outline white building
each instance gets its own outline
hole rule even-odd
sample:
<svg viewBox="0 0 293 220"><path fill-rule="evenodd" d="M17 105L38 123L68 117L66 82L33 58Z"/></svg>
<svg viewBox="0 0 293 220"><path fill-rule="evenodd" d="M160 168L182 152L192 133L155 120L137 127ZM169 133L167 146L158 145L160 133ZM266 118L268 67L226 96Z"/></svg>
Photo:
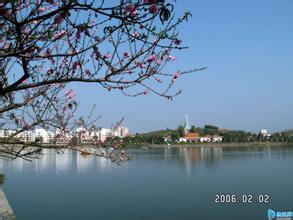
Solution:
<svg viewBox="0 0 293 220"><path fill-rule="evenodd" d="M100 128L97 132L97 136L100 141L103 142L104 142L107 138L108 137L112 136L112 130L110 129L104 128Z"/></svg>
<svg viewBox="0 0 293 220"><path fill-rule="evenodd" d="M211 138L209 137L200 137L199 141L202 143L207 142L211 142Z"/></svg>
<svg viewBox="0 0 293 220"><path fill-rule="evenodd" d="M127 136L127 134L128 136L130 132L128 128L126 127L119 126L115 132L115 136L121 137L122 138Z"/></svg>
<svg viewBox="0 0 293 220"><path fill-rule="evenodd" d="M260 132L261 135L265 137L270 137L271 135L272 134L268 133L267 129L261 129Z"/></svg>
<svg viewBox="0 0 293 220"><path fill-rule="evenodd" d="M0 129L0 138L4 138L5 137L4 133L4 129Z"/></svg>
<svg viewBox="0 0 293 220"><path fill-rule="evenodd" d="M180 137L178 141L180 143L187 143L187 142L186 138Z"/></svg>
<svg viewBox="0 0 293 220"><path fill-rule="evenodd" d="M212 136L208 135L204 137L200 137L200 140L198 140L202 143L207 142L215 142L213 143L217 142L221 142L223 141L223 137L218 135L214 135Z"/></svg>
<svg viewBox="0 0 293 220"><path fill-rule="evenodd" d="M16 132L16 130L8 129L1 129L0 132L0 138L6 138L12 135Z"/></svg>
<svg viewBox="0 0 293 220"><path fill-rule="evenodd" d="M81 143L85 143L89 141L90 137L90 135L88 131L83 127L80 127L76 129L76 132L78 140Z"/></svg>
<svg viewBox="0 0 293 220"><path fill-rule="evenodd" d="M35 139L38 140L38 139L41 140L42 143L49 143L53 141L54 140L54 136L55 136L53 132L49 131L46 130L42 128L37 128L39 129L35 129Z"/></svg>
<svg viewBox="0 0 293 220"><path fill-rule="evenodd" d="M55 139L56 143L66 143L70 142L73 136L71 132L68 130L66 130L56 129L54 136L54 141Z"/></svg>
<svg viewBox="0 0 293 220"><path fill-rule="evenodd" d="M77 135L78 141L82 143L86 143L90 142L99 141L103 142L108 138L106 137L112 136L113 133L111 129L103 128L99 128L95 130L91 131L89 131L84 128L80 127L81 128L76 129L76 133Z"/></svg>
<svg viewBox="0 0 293 220"><path fill-rule="evenodd" d="M213 135L212 140L214 142L222 142L223 141L223 137L218 135Z"/></svg>
<svg viewBox="0 0 293 220"><path fill-rule="evenodd" d="M29 143L32 142L36 141L35 140L35 132L31 130L27 130L22 132L18 134L17 135L17 139L18 137L21 141Z"/></svg>

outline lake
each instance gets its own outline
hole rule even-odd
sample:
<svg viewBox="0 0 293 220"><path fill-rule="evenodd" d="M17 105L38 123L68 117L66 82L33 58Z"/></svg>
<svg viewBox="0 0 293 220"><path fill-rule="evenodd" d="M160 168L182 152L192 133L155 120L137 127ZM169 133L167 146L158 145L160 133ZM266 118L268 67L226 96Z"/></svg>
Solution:
<svg viewBox="0 0 293 220"><path fill-rule="evenodd" d="M293 211L293 147L215 148L202 147L204 148L160 148L144 150L138 149L127 150L133 156L133 160L118 165L106 159L93 156L85 157L76 152L66 150L61 155L52 150L45 150L41 159L30 162L19 159L11 161L0 161L0 171L5 174L6 179L3 188L18 220L62 220L66 219L75 220L79 219L126 220L204 220L216 219L223 220L256 220L267 219L267 210L271 208L278 211ZM226 195L219 198L219 203L215 202L216 195ZM232 195L236 196L236 201L232 202Z"/></svg>

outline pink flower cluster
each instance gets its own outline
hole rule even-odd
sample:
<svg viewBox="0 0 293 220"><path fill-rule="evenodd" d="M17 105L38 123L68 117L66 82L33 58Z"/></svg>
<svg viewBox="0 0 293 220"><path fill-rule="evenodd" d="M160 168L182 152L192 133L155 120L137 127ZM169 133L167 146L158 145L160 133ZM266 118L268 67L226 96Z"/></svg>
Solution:
<svg viewBox="0 0 293 220"><path fill-rule="evenodd" d="M149 12L152 14L156 14L158 12L158 8L157 5L153 4L149 7Z"/></svg>
<svg viewBox="0 0 293 220"><path fill-rule="evenodd" d="M156 0L144 0L144 4L151 4L151 6L149 8L149 12L152 14L156 14L158 11L158 7L157 5L158 1Z"/></svg>
<svg viewBox="0 0 293 220"><path fill-rule="evenodd" d="M143 94L146 95L149 93L149 90L144 90Z"/></svg>
<svg viewBox="0 0 293 220"><path fill-rule="evenodd" d="M147 62L150 63L156 60L157 56L155 53L153 54L148 58Z"/></svg>
<svg viewBox="0 0 293 220"><path fill-rule="evenodd" d="M47 73L47 75L51 75L53 73L53 69L52 68L48 68Z"/></svg>
<svg viewBox="0 0 293 220"><path fill-rule="evenodd" d="M53 37L54 40L57 40L61 38L66 35L66 34L65 30L62 30L62 31L55 33Z"/></svg>
<svg viewBox="0 0 293 220"><path fill-rule="evenodd" d="M125 58L129 58L130 56L128 51L125 51L123 55L124 57Z"/></svg>
<svg viewBox="0 0 293 220"><path fill-rule="evenodd" d="M92 55L93 56L94 55L96 60L100 60L99 59L101 55L99 51L98 47L95 46L93 49L94 49L94 51Z"/></svg>
<svg viewBox="0 0 293 220"><path fill-rule="evenodd" d="M168 56L169 60L174 61L176 60L176 56L172 56L170 55Z"/></svg>
<svg viewBox="0 0 293 220"><path fill-rule="evenodd" d="M68 100L70 100L76 97L76 95L73 90L74 89L70 89L68 92L67 91L65 95Z"/></svg>
<svg viewBox="0 0 293 220"><path fill-rule="evenodd" d="M138 67L143 68L144 67L143 63L139 61L135 61L135 63Z"/></svg>
<svg viewBox="0 0 293 220"><path fill-rule="evenodd" d="M173 76L172 82L174 83L178 78L180 76L180 72L177 71Z"/></svg>
<svg viewBox="0 0 293 220"><path fill-rule="evenodd" d="M107 52L104 56L105 59L107 59L111 58L111 55L108 53Z"/></svg>
<svg viewBox="0 0 293 220"><path fill-rule="evenodd" d="M131 14L133 16L137 14L137 12L136 7L132 4L127 4L125 7L125 12Z"/></svg>

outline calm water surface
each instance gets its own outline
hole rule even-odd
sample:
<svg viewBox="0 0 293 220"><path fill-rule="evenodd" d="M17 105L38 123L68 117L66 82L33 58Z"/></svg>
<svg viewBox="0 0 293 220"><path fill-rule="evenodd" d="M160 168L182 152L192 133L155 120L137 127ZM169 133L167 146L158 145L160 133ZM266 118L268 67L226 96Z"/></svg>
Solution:
<svg viewBox="0 0 293 220"><path fill-rule="evenodd" d="M18 219L41 220L77 219L128 220L206 220L210 219L229 220L256 220L267 219L266 214L269 207L281 211L293 211L293 147L280 148L274 147L272 148L197 148L133 150L129 151L134 157L132 161L123 164L119 166L106 159L92 156L84 157L75 152L66 151L62 154L58 154L54 151L46 150L42 159L31 162L21 160L7 161L0 161L0 171L6 175L6 180L3 188ZM262 204L254 202L250 204L239 203L219 204L214 202L216 194L236 194L240 199L242 194L251 194L256 196L260 194L270 194L270 204Z"/></svg>

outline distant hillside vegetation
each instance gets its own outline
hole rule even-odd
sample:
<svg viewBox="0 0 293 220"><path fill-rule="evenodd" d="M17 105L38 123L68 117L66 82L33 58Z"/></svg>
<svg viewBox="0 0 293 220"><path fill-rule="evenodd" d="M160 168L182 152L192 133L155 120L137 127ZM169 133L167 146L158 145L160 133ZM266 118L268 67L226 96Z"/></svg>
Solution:
<svg viewBox="0 0 293 220"><path fill-rule="evenodd" d="M293 129L288 130L285 131L283 132L290 136L293 136Z"/></svg>

